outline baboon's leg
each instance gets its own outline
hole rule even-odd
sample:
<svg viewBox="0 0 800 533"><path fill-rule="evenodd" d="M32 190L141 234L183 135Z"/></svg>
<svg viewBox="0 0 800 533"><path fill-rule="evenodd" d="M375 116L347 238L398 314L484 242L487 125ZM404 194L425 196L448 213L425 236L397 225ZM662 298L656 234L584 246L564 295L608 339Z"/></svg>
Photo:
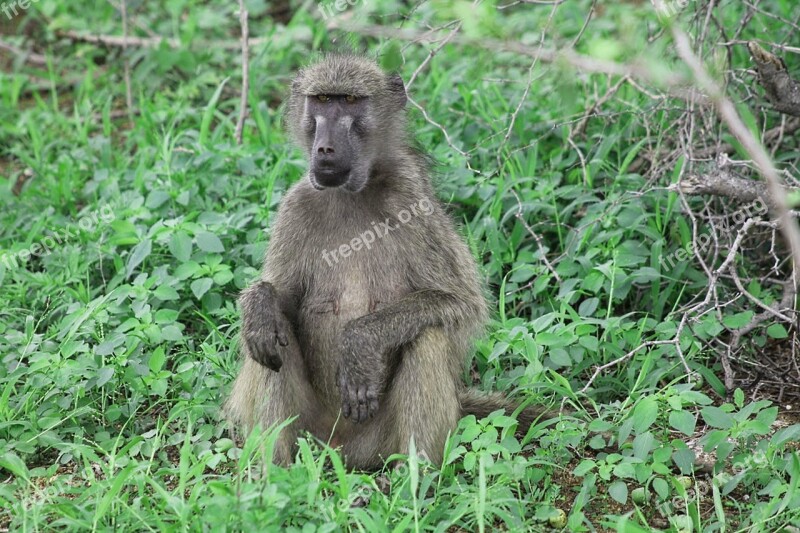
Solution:
<svg viewBox="0 0 800 533"><path fill-rule="evenodd" d="M370 468L378 466L391 455L396 453L409 454L409 440L413 436L417 454L438 465L442 464L444 447L448 435L456 428L461 411L457 393L460 368L453 368L453 345L441 328L429 328L404 349L395 374L380 408L374 419L356 426L360 431L344 443L343 450L349 467Z"/></svg>
<svg viewBox="0 0 800 533"><path fill-rule="evenodd" d="M410 440L413 436L418 455L425 457L436 465L442 465L444 446L449 434L454 431L461 416L461 410L458 398L458 390L461 368L452 366L454 345L441 328L428 328L404 351L392 388L389 392L387 407L394 412L396 428L395 441L400 453L407 454Z"/></svg>
<svg viewBox="0 0 800 533"><path fill-rule="evenodd" d="M279 372L275 372L256 362L245 353L243 366L232 387L231 394L226 403L225 410L228 417L237 427L243 426L248 430L258 423L264 430L293 416L298 417L292 424L283 430L274 448L274 463L286 464L292 461L297 437L301 431L308 431L323 439L330 426L326 426L328 420L321 411L316 395L309 382L305 365L295 338L291 336L288 346L284 347L281 355L283 364Z"/></svg>

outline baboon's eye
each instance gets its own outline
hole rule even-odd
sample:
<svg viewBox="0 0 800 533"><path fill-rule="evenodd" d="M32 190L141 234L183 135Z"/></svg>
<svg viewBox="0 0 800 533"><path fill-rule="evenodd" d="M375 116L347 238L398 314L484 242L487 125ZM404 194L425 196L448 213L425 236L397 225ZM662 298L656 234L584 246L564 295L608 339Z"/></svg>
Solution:
<svg viewBox="0 0 800 533"><path fill-rule="evenodd" d="M353 95L347 95L345 98L347 102L352 103L356 101L356 97Z"/></svg>
<svg viewBox="0 0 800 533"><path fill-rule="evenodd" d="M330 100L329 96L325 95L317 95L318 100L322 102L327 102Z"/></svg>

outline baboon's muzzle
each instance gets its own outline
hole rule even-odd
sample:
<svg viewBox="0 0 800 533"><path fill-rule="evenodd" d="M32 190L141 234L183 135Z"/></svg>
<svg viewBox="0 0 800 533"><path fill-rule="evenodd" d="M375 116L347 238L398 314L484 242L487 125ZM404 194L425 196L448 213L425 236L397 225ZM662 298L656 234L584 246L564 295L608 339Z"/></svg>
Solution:
<svg viewBox="0 0 800 533"><path fill-rule="evenodd" d="M321 124L317 124L311 156L311 169L318 184L324 187L338 187L346 183L351 171L353 150L351 146L347 128L340 125L331 125L327 122Z"/></svg>

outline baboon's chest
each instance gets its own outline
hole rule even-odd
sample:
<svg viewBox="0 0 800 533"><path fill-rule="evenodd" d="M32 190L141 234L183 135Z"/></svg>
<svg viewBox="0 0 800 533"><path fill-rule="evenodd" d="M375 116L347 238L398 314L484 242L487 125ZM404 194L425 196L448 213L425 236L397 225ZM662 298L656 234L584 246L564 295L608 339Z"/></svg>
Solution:
<svg viewBox="0 0 800 533"><path fill-rule="evenodd" d="M313 258L315 275L310 278L306 297L309 308L316 313L330 313L344 320L349 320L369 313L409 293L407 264L402 244L402 235L383 234L363 232L349 239L330 239L328 247L321 250L318 257Z"/></svg>

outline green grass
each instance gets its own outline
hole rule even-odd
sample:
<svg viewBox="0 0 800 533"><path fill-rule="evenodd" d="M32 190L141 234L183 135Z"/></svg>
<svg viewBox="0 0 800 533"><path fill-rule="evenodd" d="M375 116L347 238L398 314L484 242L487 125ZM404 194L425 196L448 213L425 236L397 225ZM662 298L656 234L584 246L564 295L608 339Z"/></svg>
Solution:
<svg viewBox="0 0 800 533"><path fill-rule="evenodd" d="M429 54L426 46L328 32L317 18L316 4L306 1L285 27L266 17L267 2L250 1L252 35L271 39L252 49L250 111L241 147L233 141L240 85L239 52L204 42L236 39L238 22L233 2L189 0L129 4L136 26L181 41L181 47L113 49L63 38L62 29L121 35L120 17L108 1L41 2L8 24L7 41L46 55L46 66L0 56L0 421L0 526L17 531L61 530L400 531L544 531L563 527L571 531L775 531L800 521L800 427L767 400L755 401L740 390L727 399L713 342L748 321L755 309L738 300L719 314L698 315L677 339L693 377L690 381L674 344L653 344L599 375L586 392L582 390L596 369L649 341L667 341L677 336L684 306L703 293L707 277L692 258L665 267L662 258L690 242L691 224L675 194L662 188L675 180L681 160L646 175L628 170L639 155L674 143L674 122L686 104L678 99L664 105L625 83L579 134L569 135L585 113L618 79L575 72L564 65L536 64L526 98L530 58L449 44L440 50L415 81L410 93L446 129L453 145L412 106L410 113L417 139L438 161L437 190L451 208L481 265L494 310L492 324L464 378L482 388L503 390L523 401L573 407L577 416L543 422L521 437L510 413L463 420L449 442L444 465L425 465L412 456L401 468L375 473L346 472L337 451L304 439L294 464L282 469L267 462L275 428L233 442L218 409L238 368L236 294L257 277L276 208L288 187L302 177L306 166L281 129L279 107L292 74L313 51L349 45L396 64L406 80ZM437 1L418 5L404 27L423 29L463 17L463 34L472 39L514 39L536 46L544 30L547 45L566 46L580 36L576 51L625 63L638 55L653 65L672 55L669 36L648 39L662 28L648 2L604 5L581 34L589 1L566 2L557 9L531 4L497 11L493 2L481 4L478 17L464 1ZM375 2L348 8L357 21L397 26L411 8L398 1ZM739 37L796 43L790 27L758 12ZM745 349L778 345L788 333L776 324L752 333ZM725 27L737 28L745 9L736 2L723 2L714 14ZM759 4L771 13L796 21L799 11L790 0L769 0ZM131 61L134 114L126 116L123 60ZM734 70L748 67L747 51L733 47L730 60ZM691 9L676 20L696 35L699 25ZM693 466L699 449L707 451L713 473ZM770 126L780 119L773 113L752 119ZM771 302L771 287L750 289ZM798 56L786 55L791 68L800 73ZM48 251L25 257L37 244ZM783 157L796 162L796 145Z"/></svg>

